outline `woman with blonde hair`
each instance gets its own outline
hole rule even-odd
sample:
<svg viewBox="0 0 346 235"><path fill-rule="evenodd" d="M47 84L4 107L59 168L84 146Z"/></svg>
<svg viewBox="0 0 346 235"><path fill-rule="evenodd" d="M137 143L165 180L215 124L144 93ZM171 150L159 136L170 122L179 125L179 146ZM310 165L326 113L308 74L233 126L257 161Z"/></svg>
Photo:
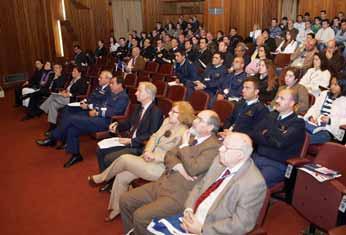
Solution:
<svg viewBox="0 0 346 235"><path fill-rule="evenodd" d="M151 136L141 156L137 156L129 154L122 155L113 162L106 170L99 174L87 177L91 186L97 186L110 180L116 176L113 185L108 208L108 214L105 219L106 222L111 222L120 213L119 204L120 195L128 190L130 184L134 179L141 178L150 181L154 181L158 179L165 170L164 159L166 152L177 146L179 144L184 133L191 125L195 117L193 108L187 101L180 101L174 103L172 108L159 130Z"/></svg>

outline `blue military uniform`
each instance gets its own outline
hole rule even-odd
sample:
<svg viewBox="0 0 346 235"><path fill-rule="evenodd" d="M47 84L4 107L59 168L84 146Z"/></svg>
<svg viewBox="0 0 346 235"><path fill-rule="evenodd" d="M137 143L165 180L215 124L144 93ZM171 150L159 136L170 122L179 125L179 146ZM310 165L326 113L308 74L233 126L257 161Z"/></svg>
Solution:
<svg viewBox="0 0 346 235"><path fill-rule="evenodd" d="M176 64L175 69L175 73L176 75L179 79L181 83L182 83L187 87L188 91L187 97L189 97L194 89L194 81L200 80L200 77L199 77L195 67L193 64L186 59L185 59L183 63L179 64L179 63Z"/></svg>
<svg viewBox="0 0 346 235"><path fill-rule="evenodd" d="M204 90L211 95L211 97L215 96L219 86L219 83L224 80L224 79L227 75L227 70L225 66L223 65L217 66L211 65L207 67L202 76L202 80L201 82L205 85L205 89Z"/></svg>
<svg viewBox="0 0 346 235"><path fill-rule="evenodd" d="M281 181L283 182L287 164L285 160L298 156L304 143L305 133L305 123L303 119L298 117L294 112L285 117L279 117L279 113L275 111L267 114L256 126L251 136L257 148L253 156L256 166L258 167L265 179L268 187L270 187Z"/></svg>
<svg viewBox="0 0 346 235"><path fill-rule="evenodd" d="M268 113L268 109L259 100L247 101L243 99L236 103L234 111L230 115L224 122L224 128L228 128L232 127L233 131L247 134L251 136L255 126L257 124L264 119L264 116Z"/></svg>
<svg viewBox="0 0 346 235"><path fill-rule="evenodd" d="M82 112L75 115L71 115L64 120L64 122L52 131L51 138L55 140L66 140L67 145L66 150L70 153L75 154L79 153L79 136L89 133L107 130L109 125L111 121L112 116L116 115L120 115L124 113L127 107L129 101L129 97L125 91L122 91L116 94L112 93L107 95L105 101L101 104L93 104L93 108L98 112L98 116L94 117L89 117L87 112Z"/></svg>
<svg viewBox="0 0 346 235"><path fill-rule="evenodd" d="M234 97L236 98L240 98L243 86L243 82L246 78L246 73L244 72L240 72L242 73L234 74L236 73L231 73L226 76L225 76L223 80L220 80L219 87L219 93L223 95L226 99Z"/></svg>

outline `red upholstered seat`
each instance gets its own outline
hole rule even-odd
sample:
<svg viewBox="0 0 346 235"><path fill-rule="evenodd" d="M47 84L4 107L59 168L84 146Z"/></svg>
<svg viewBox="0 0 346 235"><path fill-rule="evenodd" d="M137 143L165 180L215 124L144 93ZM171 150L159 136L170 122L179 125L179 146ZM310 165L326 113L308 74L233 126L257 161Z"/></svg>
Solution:
<svg viewBox="0 0 346 235"><path fill-rule="evenodd" d="M186 95L187 89L185 87L176 85L177 86L169 86L168 89L167 94L167 98L171 99L173 101L179 101L184 100L184 99Z"/></svg>
<svg viewBox="0 0 346 235"><path fill-rule="evenodd" d="M209 94L204 91L197 90L193 92L188 100L196 112L198 112L207 109L209 102L210 97Z"/></svg>

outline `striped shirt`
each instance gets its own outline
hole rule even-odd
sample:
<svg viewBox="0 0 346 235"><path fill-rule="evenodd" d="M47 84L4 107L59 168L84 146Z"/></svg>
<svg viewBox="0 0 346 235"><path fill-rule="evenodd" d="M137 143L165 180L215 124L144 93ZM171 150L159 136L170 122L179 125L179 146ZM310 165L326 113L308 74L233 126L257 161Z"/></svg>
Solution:
<svg viewBox="0 0 346 235"><path fill-rule="evenodd" d="M333 102L336 98L331 96L329 93L326 97L326 98L321 108L321 114L324 115L329 116L331 112L331 107Z"/></svg>

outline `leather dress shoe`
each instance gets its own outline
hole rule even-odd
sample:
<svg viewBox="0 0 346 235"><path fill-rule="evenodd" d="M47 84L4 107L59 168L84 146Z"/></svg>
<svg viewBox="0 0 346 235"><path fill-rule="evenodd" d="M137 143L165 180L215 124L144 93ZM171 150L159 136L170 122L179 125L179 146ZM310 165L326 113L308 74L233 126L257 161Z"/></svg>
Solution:
<svg viewBox="0 0 346 235"><path fill-rule="evenodd" d="M83 157L79 154L73 154L69 160L64 164L64 168L68 168L77 163L83 161Z"/></svg>
<svg viewBox="0 0 346 235"><path fill-rule="evenodd" d="M108 182L104 185L104 186L99 189L99 192L108 192L110 193L112 189L113 184L113 180L112 180Z"/></svg>
<svg viewBox="0 0 346 235"><path fill-rule="evenodd" d="M65 143L61 142L56 146L57 151L58 150L64 150L65 149L67 145Z"/></svg>
<svg viewBox="0 0 346 235"><path fill-rule="evenodd" d="M56 145L56 141L49 138L42 140L37 140L36 143L41 146L54 146Z"/></svg>

